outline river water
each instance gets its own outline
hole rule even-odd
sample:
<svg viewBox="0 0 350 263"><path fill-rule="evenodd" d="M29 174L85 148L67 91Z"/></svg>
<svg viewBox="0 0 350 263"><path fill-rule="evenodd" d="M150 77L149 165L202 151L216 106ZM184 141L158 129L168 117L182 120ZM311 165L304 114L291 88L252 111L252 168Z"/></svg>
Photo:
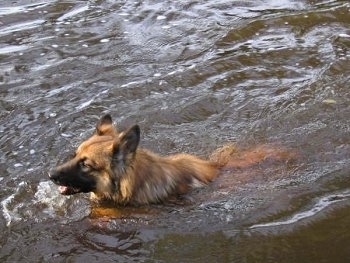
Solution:
<svg viewBox="0 0 350 263"><path fill-rule="evenodd" d="M230 1L226 0L210 1L125 1L97 0L93 1L20 0L0 2L0 206L0 262L291 262L349 262L350 258L350 103L350 3L346 1L296 1L288 0ZM93 208L85 194L68 197L58 195L57 188L48 180L47 171L66 157L85 138L91 134L99 117L107 111L121 129L138 122L142 129L142 146L162 154L185 152L206 156L225 143L234 142L242 148L265 144L276 145L297 153L298 159L278 167L266 165L248 179L226 175L225 180L193 193L191 204L175 205L157 205L139 208ZM107 212L115 216L103 216Z"/></svg>

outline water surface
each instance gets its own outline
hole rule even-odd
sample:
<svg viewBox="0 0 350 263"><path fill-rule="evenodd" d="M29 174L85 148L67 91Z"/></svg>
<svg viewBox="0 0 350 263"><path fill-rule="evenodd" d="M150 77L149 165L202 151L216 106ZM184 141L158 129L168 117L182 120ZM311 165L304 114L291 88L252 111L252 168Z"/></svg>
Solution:
<svg viewBox="0 0 350 263"><path fill-rule="evenodd" d="M62 1L50 0L36 1L23 0L0 2L0 184L0 228L2 235L0 242L0 262L276 262L348 262L350 255L348 247L350 240L350 164L349 88L350 78L350 4L346 1L171 1ZM234 142L243 149L263 144L276 145L298 153L298 159L278 166L263 166L253 172L225 174L207 188L193 193L189 205L157 205L140 208L100 208L91 206L86 195L62 197L47 176L48 170L63 160L85 138L91 134L99 117L106 112L111 113L120 130L138 122L142 129L142 146L162 154L186 152L205 157L225 143ZM106 210L115 214L110 221L104 217Z"/></svg>

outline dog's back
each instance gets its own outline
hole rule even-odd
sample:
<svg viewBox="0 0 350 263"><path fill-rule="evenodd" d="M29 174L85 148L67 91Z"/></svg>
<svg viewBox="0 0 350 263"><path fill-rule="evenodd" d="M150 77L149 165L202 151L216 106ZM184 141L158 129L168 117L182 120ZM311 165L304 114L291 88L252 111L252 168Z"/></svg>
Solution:
<svg viewBox="0 0 350 263"><path fill-rule="evenodd" d="M130 201L137 203L152 203L162 201L166 199L170 196L185 194L193 188L204 186L214 179L219 173L218 166L212 162L203 160L197 157L187 154L181 154L165 157L161 157L145 150L140 149L136 154L134 164L131 169L127 171L123 185L131 187L131 191L125 191L124 197L130 194Z"/></svg>

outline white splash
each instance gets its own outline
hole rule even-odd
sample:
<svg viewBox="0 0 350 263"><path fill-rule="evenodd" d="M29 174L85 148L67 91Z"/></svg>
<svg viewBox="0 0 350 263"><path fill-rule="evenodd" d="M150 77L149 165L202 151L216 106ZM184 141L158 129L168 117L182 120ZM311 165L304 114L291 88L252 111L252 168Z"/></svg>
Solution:
<svg viewBox="0 0 350 263"><path fill-rule="evenodd" d="M44 182L40 182L35 193L33 203L45 207L40 211L45 215L36 221L40 221L46 218L60 218L62 223L66 223L80 220L90 214L90 210L88 204L90 203L85 200L74 197L75 198L71 198L71 196L62 196L57 189L56 185L49 181Z"/></svg>
<svg viewBox="0 0 350 263"><path fill-rule="evenodd" d="M29 218L36 218L31 207L39 205L41 208L40 212L41 212L48 216L39 218L44 219L48 217L57 217L57 211L62 210L62 208L66 202L67 197L62 197L54 187L53 183L49 182L40 182L34 195L33 199L26 199L28 198L27 194L31 192L30 185L26 182L21 182L16 189L15 192L3 200L1 201L2 211L5 220L8 227L12 225L13 223L21 221L25 221ZM38 218L34 219L38 221Z"/></svg>
<svg viewBox="0 0 350 263"><path fill-rule="evenodd" d="M22 206L18 206L12 207L16 197L27 187L27 183L25 182L21 182L18 186L17 191L13 194L1 201L2 210L4 217L6 221L6 226L10 226L12 222L16 222L22 219L20 215L19 210Z"/></svg>
<svg viewBox="0 0 350 263"><path fill-rule="evenodd" d="M34 196L34 203L38 203L46 205L42 212L50 216L51 217L55 217L56 213L56 211L65 206L66 201L67 197L63 198L59 193L53 184L54 183L48 182L50 181L46 181L44 182L40 182L37 188L37 190Z"/></svg>

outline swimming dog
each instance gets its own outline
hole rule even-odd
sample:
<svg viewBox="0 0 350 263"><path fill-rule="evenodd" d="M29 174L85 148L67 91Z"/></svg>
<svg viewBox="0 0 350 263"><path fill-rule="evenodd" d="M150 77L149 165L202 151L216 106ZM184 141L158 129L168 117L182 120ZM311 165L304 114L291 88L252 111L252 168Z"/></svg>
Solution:
<svg viewBox="0 0 350 263"><path fill-rule="evenodd" d="M119 204L142 204L157 203L165 200L169 197L184 194L194 188L204 186L214 179L219 173L218 164L189 154L177 154L163 157L148 150L139 147L140 135L140 127L136 125L121 133L113 126L112 117L108 114L102 117L97 124L95 133L78 147L73 157L65 163L55 168L50 174L50 179L59 186L60 194L68 195L91 192L92 199L98 201L111 200Z"/></svg>
<svg viewBox="0 0 350 263"><path fill-rule="evenodd" d="M79 193L91 193L91 199L97 201L109 200L119 205L139 205L163 202L170 198L185 194L192 189L204 186L216 178L224 166L233 169L240 169L253 166L269 158L277 161L290 159L294 154L287 151L266 147L258 147L238 154L233 147L225 147L218 149L210 160L206 160L193 155L183 153L171 155L164 157L145 149L139 148L140 136L140 127L136 124L125 131L119 132L114 126L110 115L106 114L98 121L94 134L89 138L81 143L70 160L55 168L49 175L50 179L59 186L60 193L64 195L71 195Z"/></svg>

